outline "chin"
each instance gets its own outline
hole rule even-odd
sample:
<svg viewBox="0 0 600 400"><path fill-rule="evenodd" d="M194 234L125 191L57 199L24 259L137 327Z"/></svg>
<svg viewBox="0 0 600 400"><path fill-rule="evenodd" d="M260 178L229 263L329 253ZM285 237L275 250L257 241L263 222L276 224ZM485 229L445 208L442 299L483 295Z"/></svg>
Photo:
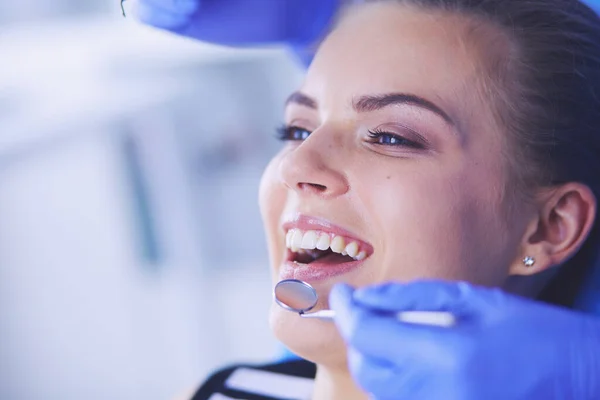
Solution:
<svg viewBox="0 0 600 400"><path fill-rule="evenodd" d="M281 308L274 304L271 308L269 321L271 329L276 338L285 346L294 353L303 358L317 364L335 368L346 368L346 350L345 345L333 322L313 319L302 319L299 315Z"/></svg>

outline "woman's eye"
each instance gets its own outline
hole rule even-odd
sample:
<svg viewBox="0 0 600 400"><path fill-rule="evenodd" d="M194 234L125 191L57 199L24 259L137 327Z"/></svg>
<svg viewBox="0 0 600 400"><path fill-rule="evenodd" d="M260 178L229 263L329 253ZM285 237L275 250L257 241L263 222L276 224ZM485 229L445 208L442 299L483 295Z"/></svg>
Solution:
<svg viewBox="0 0 600 400"><path fill-rule="evenodd" d="M283 126L278 128L276 133L276 137L280 140L285 141L302 141L308 138L311 132L306 129L294 126Z"/></svg>
<svg viewBox="0 0 600 400"><path fill-rule="evenodd" d="M422 149L425 147L423 145L415 141L410 140L397 134L392 133L383 131L376 130L368 131L369 142L378 145L398 147L408 147L416 149Z"/></svg>

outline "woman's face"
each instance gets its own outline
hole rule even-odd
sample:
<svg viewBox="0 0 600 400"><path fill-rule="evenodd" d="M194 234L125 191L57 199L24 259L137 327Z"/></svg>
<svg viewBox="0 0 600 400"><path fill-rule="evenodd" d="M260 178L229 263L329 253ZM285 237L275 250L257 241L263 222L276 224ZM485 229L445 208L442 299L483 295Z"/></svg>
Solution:
<svg viewBox="0 0 600 400"><path fill-rule="evenodd" d="M482 285L501 286L507 278L509 266L516 257L525 226L519 217L521 205L505 192L509 176L503 153L506 146L486 100L480 95L482 67L468 33L470 28L465 21L456 17L428 14L397 5L368 5L346 17L320 48L299 91L291 96L286 107L284 138L288 140L266 169L261 185L260 204L266 230L274 282L290 277L310 282L318 291L320 299L317 309L326 308L330 287L340 282L361 286L388 281L406 281L425 278L464 280ZM300 355L320 363L343 362L343 347L332 323L303 319L274 305L271 314L271 323L277 337Z"/></svg>

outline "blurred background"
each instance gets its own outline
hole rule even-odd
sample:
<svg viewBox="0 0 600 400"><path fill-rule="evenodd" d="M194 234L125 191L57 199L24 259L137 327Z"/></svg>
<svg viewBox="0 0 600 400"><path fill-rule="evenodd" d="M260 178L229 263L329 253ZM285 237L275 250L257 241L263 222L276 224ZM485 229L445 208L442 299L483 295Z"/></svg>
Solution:
<svg viewBox="0 0 600 400"><path fill-rule="evenodd" d="M213 47L148 28L123 18L116 0L20 0L0 2L0 399L75 399L168 399L198 385L210 371L233 361L263 362L275 358L280 348L268 329L267 311L272 299L267 257L257 202L257 189L262 169L280 145L272 136L282 117L283 101L302 79L302 68L284 49L234 50Z"/></svg>

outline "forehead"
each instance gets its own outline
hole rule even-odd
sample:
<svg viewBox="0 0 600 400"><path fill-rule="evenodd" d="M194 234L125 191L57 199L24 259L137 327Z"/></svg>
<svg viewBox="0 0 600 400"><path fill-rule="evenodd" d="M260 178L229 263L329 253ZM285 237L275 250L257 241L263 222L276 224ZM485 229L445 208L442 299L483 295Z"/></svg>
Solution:
<svg viewBox="0 0 600 400"><path fill-rule="evenodd" d="M429 99L443 107L451 114L460 114L462 110L478 103L479 93L477 86L481 69L478 54L469 37L471 27L467 18L436 12L427 12L396 4L368 4L352 10L322 44L309 70L303 90L319 99L322 106L329 108L339 104L343 97L345 106L352 97L365 94L396 92L410 92ZM476 33L481 36L485 31L481 30Z"/></svg>

